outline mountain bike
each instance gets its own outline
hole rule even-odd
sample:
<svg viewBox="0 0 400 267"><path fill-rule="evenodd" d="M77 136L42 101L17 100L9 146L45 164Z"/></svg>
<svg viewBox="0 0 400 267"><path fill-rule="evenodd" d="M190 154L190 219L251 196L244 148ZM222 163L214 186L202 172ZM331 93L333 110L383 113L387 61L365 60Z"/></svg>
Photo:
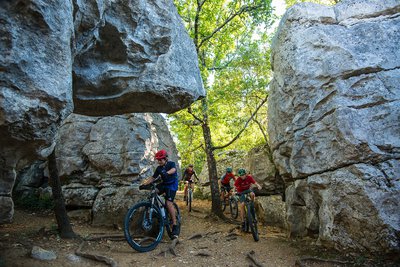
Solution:
<svg viewBox="0 0 400 267"><path fill-rule="evenodd" d="M220 195L221 201L221 210L224 211L225 211L227 205L229 200L229 192L227 192L226 188L224 188L226 187L221 185L221 191ZM224 197L221 196L224 195Z"/></svg>
<svg viewBox="0 0 400 267"><path fill-rule="evenodd" d="M244 204L245 212L244 217L245 215L245 231L248 232L251 230L253 237L253 238L256 242L259 241L259 237L257 224L257 220L256 216L254 203L251 199L250 195L251 191L249 190L242 193L244 195L245 199Z"/></svg>
<svg viewBox="0 0 400 267"><path fill-rule="evenodd" d="M161 180L159 176L153 182L148 185L142 185L138 188L141 190L150 190L147 201L140 202L131 207L126 214L124 221L124 234L127 241L132 248L140 252L147 252L153 250L161 242L164 232L164 226L169 237L173 240L172 227L173 223L172 218L165 204L165 199L158 195L156 185ZM173 204L175 211L175 215L178 228L178 233L180 232L181 222L181 218L179 209L175 202Z"/></svg>
<svg viewBox="0 0 400 267"><path fill-rule="evenodd" d="M191 212L192 208L193 195L193 191L191 185L191 184L195 182L191 180L189 180L188 183L187 195L186 200L186 204L188 207L188 211Z"/></svg>
<svg viewBox="0 0 400 267"><path fill-rule="evenodd" d="M231 216L234 220L235 219L238 217L238 202L237 197L233 194L232 193L229 197L229 193L223 185L221 188L221 207L222 211L224 211L226 210L226 206L229 204ZM222 200L222 192L224 192L224 197Z"/></svg>

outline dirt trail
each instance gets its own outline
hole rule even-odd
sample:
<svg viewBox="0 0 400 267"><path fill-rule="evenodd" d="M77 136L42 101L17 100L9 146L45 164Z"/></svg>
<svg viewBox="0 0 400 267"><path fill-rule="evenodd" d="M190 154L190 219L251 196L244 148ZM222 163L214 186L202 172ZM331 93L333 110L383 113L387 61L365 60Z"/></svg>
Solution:
<svg viewBox="0 0 400 267"><path fill-rule="evenodd" d="M255 266L259 265L266 266L294 266L297 259L305 254L319 254L315 247L298 247L298 243L285 239L285 234L278 229L270 227L260 226L260 241L255 243L250 233L241 233L238 229L232 230L236 225L224 223L220 220L208 217L211 202L203 200L195 200L192 213L188 213L180 195L177 201L182 213L182 230L179 238L180 242L176 247L177 257L170 254L160 255L160 252L167 249L171 242L165 235L162 243L153 251L145 253L139 253L135 251L124 240L118 241L102 240L86 242L82 251L109 257L115 260L121 266ZM54 231L49 231L56 226L54 214L40 215L31 212L16 210L14 224L0 226L0 267L11 266L41 266L108 266L105 264L84 258L74 259L74 253L82 242L77 240L63 240L58 238ZM94 234L102 233L110 235L122 235L122 229L100 228L74 222L73 230L84 238ZM40 261L30 258L29 254L33 244L57 253L57 259L49 262ZM341 266L333 264L320 263L306 266ZM257 263L252 262L246 255L252 251ZM201 237L189 240L195 233L201 233ZM39 230L45 226L45 231Z"/></svg>

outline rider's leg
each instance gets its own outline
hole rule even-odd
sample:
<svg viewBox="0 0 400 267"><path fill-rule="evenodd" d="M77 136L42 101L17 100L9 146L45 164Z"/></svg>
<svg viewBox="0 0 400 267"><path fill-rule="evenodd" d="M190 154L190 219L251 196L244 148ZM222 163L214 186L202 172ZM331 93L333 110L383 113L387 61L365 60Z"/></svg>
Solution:
<svg viewBox="0 0 400 267"><path fill-rule="evenodd" d="M221 198L221 201L224 201L225 199L225 191L222 185L221 187L221 196L220 194Z"/></svg>
<svg viewBox="0 0 400 267"><path fill-rule="evenodd" d="M177 223L175 213L175 209L172 201L167 200L166 203L166 204L168 211L172 218L173 225L176 225Z"/></svg>
<svg viewBox="0 0 400 267"><path fill-rule="evenodd" d="M193 183L189 186L191 186L192 191L194 191L194 183Z"/></svg>
<svg viewBox="0 0 400 267"><path fill-rule="evenodd" d="M245 217L244 211L245 213L244 206L244 202L239 202L238 204L240 215L240 219L242 224L242 228L243 232L245 230L244 227L244 215Z"/></svg>
<svg viewBox="0 0 400 267"><path fill-rule="evenodd" d="M245 213L244 208L244 204L243 202L239 202L238 204L240 213L240 219L243 224L244 222L244 211Z"/></svg>
<svg viewBox="0 0 400 267"><path fill-rule="evenodd" d="M187 182L185 182L185 188L183 190L183 194L186 198L187 194Z"/></svg>

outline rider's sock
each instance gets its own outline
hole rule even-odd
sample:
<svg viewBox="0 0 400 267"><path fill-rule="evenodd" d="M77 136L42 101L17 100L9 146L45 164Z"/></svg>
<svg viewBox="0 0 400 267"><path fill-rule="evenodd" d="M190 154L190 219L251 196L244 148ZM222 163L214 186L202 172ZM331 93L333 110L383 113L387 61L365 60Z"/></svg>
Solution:
<svg viewBox="0 0 400 267"><path fill-rule="evenodd" d="M176 237L178 237L178 230L179 230L177 225L173 225L172 228L172 235Z"/></svg>

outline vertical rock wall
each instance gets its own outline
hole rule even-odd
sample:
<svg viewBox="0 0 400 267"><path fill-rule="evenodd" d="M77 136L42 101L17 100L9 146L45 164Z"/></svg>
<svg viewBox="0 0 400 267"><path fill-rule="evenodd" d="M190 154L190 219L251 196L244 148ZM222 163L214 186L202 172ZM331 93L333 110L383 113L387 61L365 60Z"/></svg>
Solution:
<svg viewBox="0 0 400 267"><path fill-rule="evenodd" d="M11 194L16 176L16 171L39 157L46 157L51 150L51 145L58 125L72 110L72 58L70 41L73 36L72 6L70 1L56 0L50 4L40 1L0 1L0 8L0 150L0 223L11 221L13 214L13 205Z"/></svg>
<svg viewBox="0 0 400 267"><path fill-rule="evenodd" d="M11 222L13 214L13 203L11 197L11 192L15 179L15 173L38 159L47 157L53 148L55 134L59 125L74 109L77 113L96 116L114 115L135 112L161 112L170 113L183 108L205 95L201 79L194 45L187 33L172 0L127 1L123 0L85 1L56 0L52 1L34 0L23 0L7 1L0 1L0 203L0 223Z"/></svg>
<svg viewBox="0 0 400 267"><path fill-rule="evenodd" d="M386 252L398 251L400 246L400 75L400 2L395 0L382 1L366 0L344 0L333 8L307 3L296 5L286 12L275 37L272 54L274 74L269 101L269 133L275 163L286 184L287 217L291 234L299 236L318 234L320 242L340 248Z"/></svg>

